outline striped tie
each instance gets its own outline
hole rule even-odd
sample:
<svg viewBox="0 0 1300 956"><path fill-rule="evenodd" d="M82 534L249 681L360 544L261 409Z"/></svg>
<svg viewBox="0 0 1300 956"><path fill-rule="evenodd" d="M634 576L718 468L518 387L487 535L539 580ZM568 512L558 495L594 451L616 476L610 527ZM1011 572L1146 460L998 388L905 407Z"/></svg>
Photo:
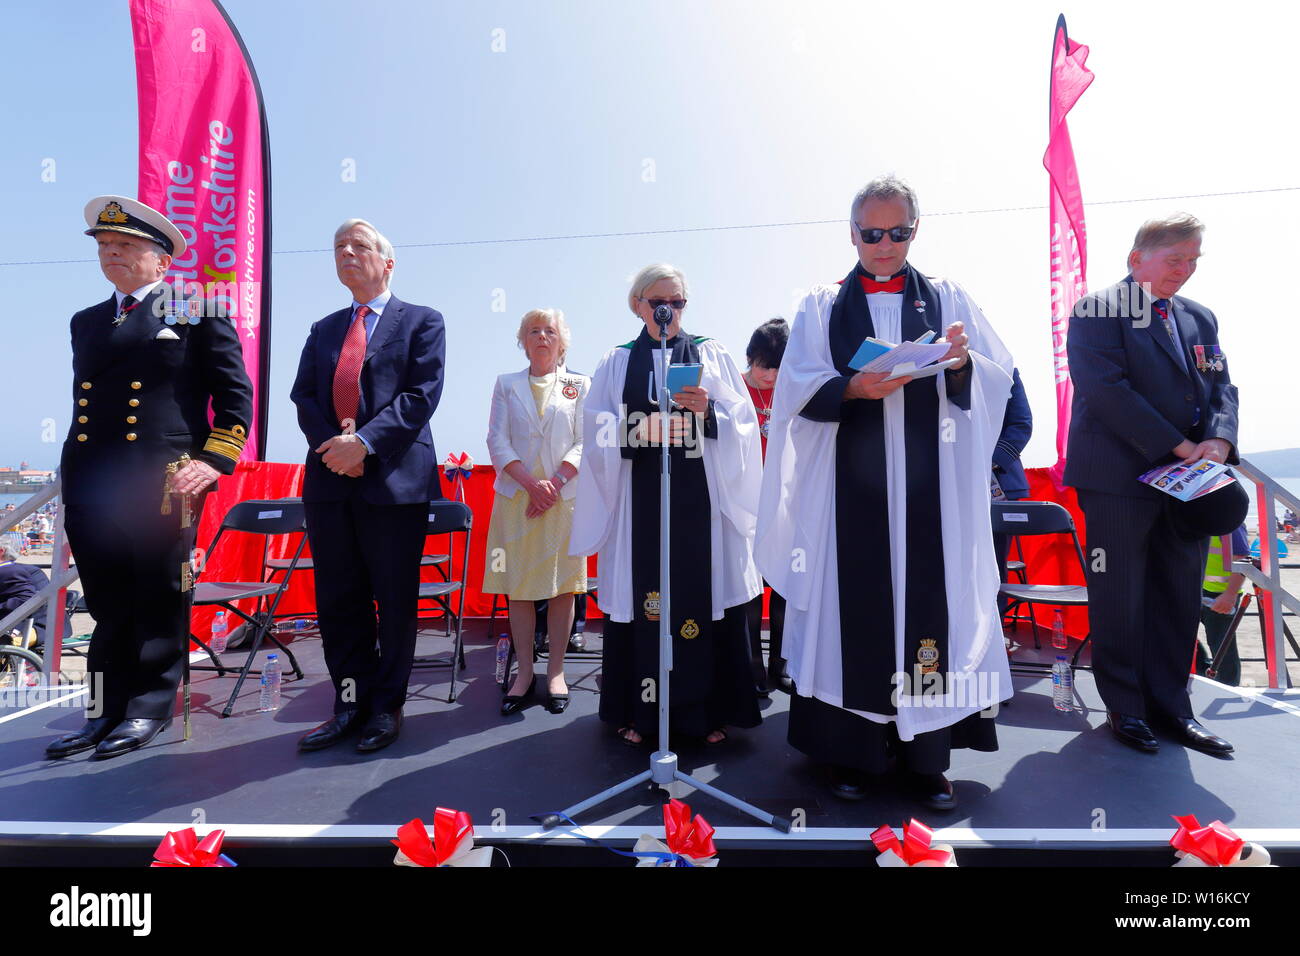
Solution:
<svg viewBox="0 0 1300 956"><path fill-rule="evenodd" d="M1177 339L1173 324L1168 311L1169 300L1165 299L1154 300L1153 306L1156 313L1163 323L1164 328L1172 343L1177 346Z"/></svg>
<svg viewBox="0 0 1300 956"><path fill-rule="evenodd" d="M367 344L364 318L371 312L368 306L363 305L358 308L343 344L335 371L332 388L334 409L340 425L345 427L346 420L352 420L354 427L359 408L360 392L359 378Z"/></svg>

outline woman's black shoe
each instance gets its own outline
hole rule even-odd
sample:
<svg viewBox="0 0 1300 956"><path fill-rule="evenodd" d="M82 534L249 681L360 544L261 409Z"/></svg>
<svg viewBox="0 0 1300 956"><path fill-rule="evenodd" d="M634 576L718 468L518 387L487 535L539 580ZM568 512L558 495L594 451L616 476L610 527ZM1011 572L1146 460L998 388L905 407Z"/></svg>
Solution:
<svg viewBox="0 0 1300 956"><path fill-rule="evenodd" d="M560 694L562 695L552 694L550 695L546 704L546 708L550 713L557 714L561 714L567 709L569 702L569 694Z"/></svg>
<svg viewBox="0 0 1300 956"><path fill-rule="evenodd" d="M523 695L507 695L503 698L500 711L502 716L509 716L521 710L524 706L534 695L536 680L535 675Z"/></svg>

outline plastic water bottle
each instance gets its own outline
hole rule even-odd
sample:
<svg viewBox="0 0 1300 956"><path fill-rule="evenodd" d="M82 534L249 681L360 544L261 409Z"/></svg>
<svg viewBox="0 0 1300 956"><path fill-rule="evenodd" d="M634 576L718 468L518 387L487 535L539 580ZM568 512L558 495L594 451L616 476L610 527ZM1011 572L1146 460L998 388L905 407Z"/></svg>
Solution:
<svg viewBox="0 0 1300 956"><path fill-rule="evenodd" d="M1056 710L1066 712L1073 711L1073 682L1072 669L1065 655L1057 655L1052 668L1052 679L1053 703Z"/></svg>
<svg viewBox="0 0 1300 956"><path fill-rule="evenodd" d="M1062 610L1057 608L1054 615L1052 634L1052 644L1055 649L1063 650L1068 648L1068 639L1066 635L1063 619Z"/></svg>
<svg viewBox="0 0 1300 956"><path fill-rule="evenodd" d="M228 627L224 611L217 611L213 618L211 626L211 639L209 645L214 654L220 655L226 651L228 638Z"/></svg>
<svg viewBox="0 0 1300 956"><path fill-rule="evenodd" d="M495 679L498 684L504 684L507 676L507 671L511 642L509 635L503 633L499 638L496 645L495 662Z"/></svg>
<svg viewBox="0 0 1300 956"><path fill-rule="evenodd" d="M277 653L269 653L261 673L260 683L259 712L270 712L278 709L280 702L281 678L280 665Z"/></svg>

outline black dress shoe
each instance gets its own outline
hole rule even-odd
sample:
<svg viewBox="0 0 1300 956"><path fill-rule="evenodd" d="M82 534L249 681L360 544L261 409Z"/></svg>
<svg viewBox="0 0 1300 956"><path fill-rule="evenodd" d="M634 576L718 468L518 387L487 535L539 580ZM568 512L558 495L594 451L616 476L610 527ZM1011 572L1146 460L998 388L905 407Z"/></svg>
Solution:
<svg viewBox="0 0 1300 956"><path fill-rule="evenodd" d="M778 670L769 670L767 683L769 688L782 691L788 694L793 694L794 690L794 684L792 679L785 673L784 665Z"/></svg>
<svg viewBox="0 0 1300 956"><path fill-rule="evenodd" d="M863 801L867 795L867 779L865 773L854 768L832 765L829 772L829 785L832 795L839 799L850 801Z"/></svg>
<svg viewBox="0 0 1300 956"><path fill-rule="evenodd" d="M1120 741L1145 753L1155 753L1158 749L1158 741L1145 721L1134 716L1108 712L1108 722L1113 733Z"/></svg>
<svg viewBox="0 0 1300 956"><path fill-rule="evenodd" d="M137 750L148 743L170 724L172 719L170 717L163 719L137 718L128 718L117 725L96 747L96 757L114 757Z"/></svg>
<svg viewBox="0 0 1300 956"><path fill-rule="evenodd" d="M502 700L500 711L502 716L509 716L523 709L526 703L533 698L536 686L536 679L535 674L527 689L523 695L505 695Z"/></svg>
<svg viewBox="0 0 1300 956"><path fill-rule="evenodd" d="M306 752L315 751L332 746L350 733L359 730L363 725L363 716L359 710L354 709L336 713L331 719L317 727L298 740L298 750Z"/></svg>
<svg viewBox="0 0 1300 956"><path fill-rule="evenodd" d="M53 759L58 759L95 748L121 721L116 718L100 717L88 720L79 731L65 735L49 745L46 749L46 757Z"/></svg>
<svg viewBox="0 0 1300 956"><path fill-rule="evenodd" d="M943 812L954 810L958 803L952 783L942 773L932 774L911 773L910 789L919 798L923 805L932 810Z"/></svg>
<svg viewBox="0 0 1300 956"><path fill-rule="evenodd" d="M549 694L546 705L546 709L553 714L562 714L568 707L570 700L569 696L566 692L565 694Z"/></svg>
<svg viewBox="0 0 1300 956"><path fill-rule="evenodd" d="M1175 740L1187 747L1218 757L1225 757L1233 752L1234 748L1228 741L1209 732L1193 718L1167 718L1160 721L1161 726L1168 731Z"/></svg>
<svg viewBox="0 0 1300 956"><path fill-rule="evenodd" d="M358 743L356 748L359 753L372 752L383 748L394 742L398 738L402 722L402 711L375 714L365 726L362 732L362 738Z"/></svg>

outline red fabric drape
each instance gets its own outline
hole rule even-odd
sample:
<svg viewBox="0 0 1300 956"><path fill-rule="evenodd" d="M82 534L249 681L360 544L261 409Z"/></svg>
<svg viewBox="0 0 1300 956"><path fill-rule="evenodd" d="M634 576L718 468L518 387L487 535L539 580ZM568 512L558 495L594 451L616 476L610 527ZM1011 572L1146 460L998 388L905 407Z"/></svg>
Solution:
<svg viewBox="0 0 1300 956"><path fill-rule="evenodd" d="M244 500L296 497L300 496L304 466L269 462L240 462L233 475L222 478L206 500L198 534L199 547L207 549L217 533L222 518L233 505ZM495 471L491 466L475 465L471 476L464 481L465 502L474 513L464 614L470 617L486 617L490 613L493 596L481 593L487 536L492 508ZM201 579L212 581L258 581L263 579L263 536L228 531L214 553L205 553ZM276 613L313 615L315 607L313 572L296 571ZM268 557L291 557L298 545L298 535L282 535L269 538ZM193 610L192 631L200 636L209 632L215 608L202 606ZM452 549L452 579L460 578L463 541L458 535ZM426 539L425 553L449 553L445 535ZM442 580L438 572L430 566L421 571L424 581ZM600 613L594 602L588 602L588 618L599 618ZM441 475L443 494L453 498L454 490ZM246 612L252 613L253 600L238 605ZM595 576L595 556L589 560L589 574ZM310 556L310 546L302 554Z"/></svg>
<svg viewBox="0 0 1300 956"><path fill-rule="evenodd" d="M1065 535L1047 535L1020 538L1029 583L1060 584L1086 584L1072 542ZM1087 552L1084 519L1073 488L1068 487L1058 491L1047 468L1026 469L1029 482L1029 499L1055 502L1065 507L1072 515L1086 561L1091 559ZM1087 608L1065 608L1063 616L1067 633L1081 640L1088 634ZM1051 606L1040 604L1035 607L1036 620L1042 627L1051 628L1054 610Z"/></svg>
<svg viewBox="0 0 1300 956"><path fill-rule="evenodd" d="M300 496L303 466L262 462L241 462L232 476L223 477L206 501L198 533L199 546L206 549L211 543L226 512L238 501ZM465 501L474 514L465 610L468 617L486 617L491 611L492 596L481 593L487 535L494 495L495 470L490 466L476 465L464 485ZM228 531L215 553L205 554L202 578L212 581L257 581L262 579L263 537L251 534ZM1030 583L1084 583L1070 540L1061 536L1021 538ZM1085 539L1083 519L1073 488L1058 493L1046 469L1029 469L1030 499L1055 501L1066 507L1074 517L1082 545ZM314 579L311 571L297 571L277 613L314 614ZM1065 609L1066 632L1081 639L1088 631L1086 609ZM297 546L297 535L272 536L267 554L271 557L290 557ZM202 635L209 631L214 608L195 608L192 621L194 633ZM426 540L426 553L446 553L447 539L441 536ZM451 577L459 578L463 546L458 538L453 553ZM1039 604L1039 624L1051 626L1051 609ZM423 580L441 579L431 566L422 571ZM595 602L588 602L588 618L601 617ZM449 498L455 493L443 477L443 491ZM596 576L595 556L589 561L589 575ZM251 613L252 601L240 606Z"/></svg>

